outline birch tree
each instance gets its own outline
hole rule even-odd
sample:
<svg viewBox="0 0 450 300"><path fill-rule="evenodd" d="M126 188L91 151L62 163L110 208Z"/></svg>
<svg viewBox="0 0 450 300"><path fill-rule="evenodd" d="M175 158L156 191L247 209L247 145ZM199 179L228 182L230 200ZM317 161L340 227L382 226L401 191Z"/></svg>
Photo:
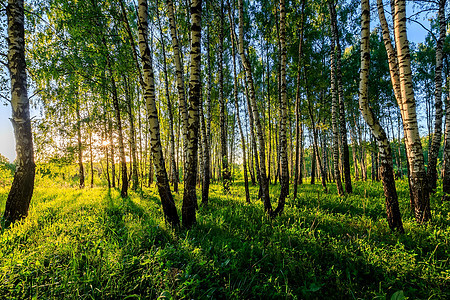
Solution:
<svg viewBox="0 0 450 300"><path fill-rule="evenodd" d="M158 116L155 99L155 89L154 76L152 64L152 58L148 41L148 5L147 0L139 0L138 14L139 20L138 26L139 36L139 47L141 55L141 59L143 68L143 90L146 103L148 117L148 121L150 128L150 139L151 149L157 182L158 189L166 221L176 228L180 223L176 207L170 189L163 153L160 136L160 130Z"/></svg>
<svg viewBox="0 0 450 300"><path fill-rule="evenodd" d="M391 148L385 131L382 127L369 106L368 89L370 57L370 7L369 0L361 0L361 7L362 12L361 21L361 65L359 89L359 107L364 119L368 125L372 133L376 138L379 148L379 153L381 165L381 177L383 184L385 199L387 218L390 229L396 231L403 233L404 231L401 218L393 170L393 161Z"/></svg>
<svg viewBox="0 0 450 300"><path fill-rule="evenodd" d="M378 0L378 11L383 32L383 37L388 56L391 78L393 85L395 95L401 111L404 130L407 156L409 164L411 201L417 223L422 223L431 220L430 202L428 190L428 185L421 142L419 132L416 111L416 105L412 81L411 64L409 46L406 30L406 4L405 0L394 0L392 7L393 13L395 48L393 46L390 37L388 25L384 16L384 11L382 0Z"/></svg>
<svg viewBox="0 0 450 300"><path fill-rule="evenodd" d="M1 227L9 227L11 223L24 218L28 215L28 211L34 187L35 169L33 143L27 87L27 77L25 57L24 18L24 0L9 0L6 8L8 27L8 68L10 73L11 91L11 98L12 116L11 121L13 125L16 144L16 169L10 191L7 199Z"/></svg>
<svg viewBox="0 0 450 300"><path fill-rule="evenodd" d="M193 0L190 7L191 21L191 41L190 62L189 101L187 131L187 137L185 178L182 211L182 223L185 228L190 228L196 221L196 210L197 206L196 189L198 154L199 115L199 103L201 99L201 24L202 0Z"/></svg>
<svg viewBox="0 0 450 300"><path fill-rule="evenodd" d="M443 115L442 100L442 86L443 78L442 80L443 60L443 48L446 35L446 23L445 10L446 0L439 0L438 16L439 30L439 36L436 45L436 54L435 77L434 81L435 83L435 89L434 93L435 99L435 119L434 132L429 153L427 172L427 178L428 178L430 193L436 189L437 173L436 167L437 163L437 160L441 143L442 133L442 119Z"/></svg>

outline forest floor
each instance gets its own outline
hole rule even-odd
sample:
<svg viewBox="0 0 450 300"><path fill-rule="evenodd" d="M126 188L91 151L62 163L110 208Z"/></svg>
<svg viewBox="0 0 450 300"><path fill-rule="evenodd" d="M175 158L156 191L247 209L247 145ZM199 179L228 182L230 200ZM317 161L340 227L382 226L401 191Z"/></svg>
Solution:
<svg viewBox="0 0 450 300"><path fill-rule="evenodd" d="M131 194L129 198L121 199L118 191L97 187L81 190L38 180L28 218L0 235L0 299L42 298L93 299L163 299L245 299L249 298L350 299L450 299L450 203L441 203L437 197L432 199L433 220L429 225L417 226L409 210L407 183L403 180L397 183L406 234L391 234L385 219L384 199L380 182L354 182L354 195L337 197L334 184L329 183L329 193L325 195L319 185L301 184L297 199L287 199L287 205L283 214L272 221L265 215L261 201L254 199L251 204L246 204L243 182L235 182L229 195L223 195L221 185L211 185L210 206L199 208L197 216L198 224L192 229L174 231L164 223L159 198L155 187ZM8 188L0 188L0 207L4 209ZM275 205L280 186L271 186L271 194ZM257 187L251 187L251 195L257 195ZM177 205L181 206L181 195L176 195Z"/></svg>

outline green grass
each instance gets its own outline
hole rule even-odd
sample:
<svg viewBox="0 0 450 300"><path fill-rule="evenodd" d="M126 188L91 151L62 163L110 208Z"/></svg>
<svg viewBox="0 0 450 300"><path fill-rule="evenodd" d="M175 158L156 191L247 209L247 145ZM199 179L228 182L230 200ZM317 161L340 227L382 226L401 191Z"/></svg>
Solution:
<svg viewBox="0 0 450 300"><path fill-rule="evenodd" d="M243 184L237 181L231 190L231 195L223 195L221 186L211 185L210 205L198 211L198 222L194 229L174 231L164 223L159 199L155 188L145 190L141 193L132 193L128 199L121 199L118 191L99 188L81 190L73 188L37 183L28 219L0 235L0 298L9 299L35 298L108 299L172 298L177 299L244 299L248 298L351 299L448 299L450 295L449 241L450 237L450 203L442 203L432 198L433 222L424 226L416 225L409 210L406 182L397 182L399 191L406 235L390 234L385 217L381 183L355 182L353 195L342 197L335 196L335 185L329 184L329 194L322 193L320 185L301 185L297 199L287 199L287 207L281 216L273 220L266 217L261 201L254 199L252 204L246 204ZM8 190L0 187L0 207L4 207ZM274 185L270 191L275 205L280 188ZM252 197L257 195L257 187L251 187ZM176 195L177 206L181 206L181 196Z"/></svg>

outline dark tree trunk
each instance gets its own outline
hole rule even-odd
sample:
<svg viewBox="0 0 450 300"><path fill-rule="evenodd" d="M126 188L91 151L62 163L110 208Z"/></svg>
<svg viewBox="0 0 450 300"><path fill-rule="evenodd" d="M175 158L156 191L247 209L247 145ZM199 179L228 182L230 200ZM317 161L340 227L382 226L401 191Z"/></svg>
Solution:
<svg viewBox="0 0 450 300"><path fill-rule="evenodd" d="M129 119L130 125L130 149L132 168L131 167L132 189L135 191L139 188L139 183L137 157L136 137L135 132L134 118L132 98L130 94L129 84L125 75L123 75L126 102L127 106L127 111Z"/></svg>
<svg viewBox="0 0 450 300"><path fill-rule="evenodd" d="M111 187L111 181L109 171L109 159L108 142L106 142L106 140L108 136L108 131L106 123L107 123L107 116L105 112L104 119L104 135L103 139L105 144L103 144L104 150L105 150L106 166L106 177L108 184L108 189L112 188Z"/></svg>
<svg viewBox="0 0 450 300"><path fill-rule="evenodd" d="M316 159L315 146L312 147L311 160L311 173L310 184L314 185L315 183L316 165Z"/></svg>
<svg viewBox="0 0 450 300"><path fill-rule="evenodd" d="M81 125L81 119L79 107L79 99L76 99L75 107L76 113L77 122L76 124L77 134L77 138L78 148L77 146L78 154L79 174L79 186L81 189L85 187L85 177L84 173L83 156L82 157L83 151L82 146Z"/></svg>
<svg viewBox="0 0 450 300"><path fill-rule="evenodd" d="M113 106L115 110L116 116L117 128L119 136L119 147L121 170L121 176L122 182L121 193L121 197L124 198L128 196L128 180L127 167L126 162L125 153L122 128L121 115L118 98L116 84L113 71L112 70L111 63L109 59L107 59L108 66L109 70L112 90Z"/></svg>
<svg viewBox="0 0 450 300"><path fill-rule="evenodd" d="M115 188L116 186L116 179L115 164L114 149L113 130L112 125L112 121L110 117L108 120L108 126L109 136L110 142L109 140L109 145L111 152L111 177L112 187Z"/></svg>

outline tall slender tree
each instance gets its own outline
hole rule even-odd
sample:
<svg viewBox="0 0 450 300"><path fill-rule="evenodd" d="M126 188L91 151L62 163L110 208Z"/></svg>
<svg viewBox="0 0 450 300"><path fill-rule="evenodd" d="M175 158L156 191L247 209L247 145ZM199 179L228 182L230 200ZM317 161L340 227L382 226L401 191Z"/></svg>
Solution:
<svg viewBox="0 0 450 300"><path fill-rule="evenodd" d="M210 29L209 10L207 10L208 21L207 22L206 52L207 58L207 78L206 109L206 121L203 115L203 105L201 109L201 125L202 129L203 149L203 156L202 197L202 205L207 205L209 200L210 171L211 159L210 147L211 145L211 136L210 132L211 124L211 100L212 78L211 66L210 45ZM208 8L208 5L205 6Z"/></svg>
<svg viewBox="0 0 450 300"><path fill-rule="evenodd" d="M407 140L406 138L408 155L410 161L411 189L413 194L415 218L418 223L428 222L431 218L430 203L425 166L416 113L416 104L414 96L409 45L406 29L406 0L394 0L394 33L396 48L396 53L398 64L400 86L401 100L403 104L404 114L403 122L406 129Z"/></svg>
<svg viewBox="0 0 450 300"><path fill-rule="evenodd" d="M175 157L175 143L174 126L173 107L172 102L169 91L169 84L167 66L166 49L165 44L165 40L161 23L161 19L159 13L157 12L158 26L160 31L161 43L163 58L163 69L164 79L165 95L167 103L168 118L169 124L169 151L170 173L170 180L173 186L174 192L178 192L178 172Z"/></svg>
<svg viewBox="0 0 450 300"><path fill-rule="evenodd" d="M147 0L139 0L138 14L139 18L138 28L139 34L139 46L143 68L144 78L144 84L143 88L144 96L148 113L148 121L150 128L150 136L151 150L154 163L158 189L166 221L176 228L180 223L176 207L171 193L167 174L164 159L160 136L160 130L158 116L155 99L155 91L154 76L152 64L152 58L148 41L148 5ZM153 174L148 175L153 177Z"/></svg>
<svg viewBox="0 0 450 300"><path fill-rule="evenodd" d="M443 170L442 174L443 184L443 195L442 200L446 200L446 201L450 200L450 77L447 77L447 96L445 99L445 112L446 110L445 119L444 144L443 153Z"/></svg>
<svg viewBox="0 0 450 300"><path fill-rule="evenodd" d="M333 161L334 175L337 187L338 194L343 196L344 192L342 185L340 172L339 165L339 130L337 118L338 118L339 106L336 83L336 74L335 76L336 68L335 66L336 62L336 58L332 50L331 58L331 82L332 104L332 119L333 141ZM333 50L335 46L332 42L332 48ZM329 3L330 8L332 3Z"/></svg>
<svg viewBox="0 0 450 300"><path fill-rule="evenodd" d="M118 134L119 148L120 159L121 173L122 184L121 189L121 197L124 198L128 196L128 177L126 160L123 133L122 127L121 112L118 95L116 83L115 76L112 66L111 59L109 55L107 55L107 65L110 77L111 85L111 89L113 104L116 120ZM106 48L106 43L104 38L103 40Z"/></svg>
<svg viewBox="0 0 450 300"><path fill-rule="evenodd" d="M349 157L349 149L347 139L347 133L345 115L344 97L342 83L341 60L341 50L336 10L334 0L329 2L332 33L332 45L333 43L332 55L334 55L334 62L335 70L334 74L335 78L335 87L337 91L339 110L339 131L341 154L341 162L343 166L345 192L352 193L351 175Z"/></svg>
<svg viewBox="0 0 450 300"><path fill-rule="evenodd" d="M183 141L184 155L186 155L187 138L188 122L188 112L186 94L185 90L184 75L184 68L181 55L179 39L178 35L173 2L172 0L167 0L166 3L167 3L169 23L173 49L175 66L176 70L176 82L178 94L179 105L183 122Z"/></svg>
<svg viewBox="0 0 450 300"><path fill-rule="evenodd" d="M25 55L24 16L24 0L9 0L6 8L7 14L8 30L8 68L10 73L12 117L11 120L13 125L16 144L16 169L13 181L6 203L4 214L2 220L2 227L9 227L11 223L26 217L28 213L29 206L33 192L34 187L35 169L34 154L29 105L29 100L27 90L27 77Z"/></svg>
<svg viewBox="0 0 450 300"><path fill-rule="evenodd" d="M264 135L256 101L256 97L253 76L251 65L244 51L244 9L243 0L239 0L239 52L243 66L245 71L249 97L249 109L255 124L259 148L259 176L258 180L260 185L260 191L266 212L271 216L273 212L269 195L269 187L266 169L265 158L265 146Z"/></svg>
<svg viewBox="0 0 450 300"><path fill-rule="evenodd" d="M280 213L284 210L285 200L286 196L289 195L289 178L287 136L287 123L288 115L286 70L287 51L286 44L286 15L285 2L284 0L280 0L279 4L280 8L280 35L281 57L281 91L280 114L281 119L280 122L280 155L281 165L280 180L281 188L279 198L278 205L273 214L276 215Z"/></svg>
<svg viewBox="0 0 450 300"><path fill-rule="evenodd" d="M79 103L79 99L75 99L75 106L76 120L77 142L78 159L79 171L79 186L81 189L85 187L85 178L83 160L83 148L81 130L81 122L82 124L80 113ZM78 95L78 93L75 94Z"/></svg>
<svg viewBox="0 0 450 300"><path fill-rule="evenodd" d="M188 120L187 127L187 145L184 193L183 197L182 214L182 222L184 227L189 228L196 222L196 210L197 206L196 187L198 152L199 115L199 103L201 99L201 24L202 0L193 0L190 7L191 21L191 40L190 63L189 98Z"/></svg>
<svg viewBox="0 0 450 300"><path fill-rule="evenodd" d="M220 120L219 119L220 127L221 157L222 167L222 180L224 189L227 194L230 188L229 186L231 182L231 174L229 168L228 154L227 147L227 119L226 106L224 96L224 80L223 67L224 63L223 59L224 45L224 0L220 0L219 22L220 22L219 34L218 57L219 92Z"/></svg>
<svg viewBox="0 0 450 300"><path fill-rule="evenodd" d="M435 80L434 78L435 86L434 94L435 98L435 121L434 132L430 149L429 154L427 171L427 175L429 186L430 193L436 189L437 173L436 164L437 166L437 159L441 143L442 133L442 119L443 115L442 100L442 86L443 78L442 80L443 60L443 48L446 35L446 23L445 10L446 0L439 0L438 16L439 34L436 45L436 51Z"/></svg>
<svg viewBox="0 0 450 300"><path fill-rule="evenodd" d="M250 195L248 182L247 163L246 146L245 142L245 138L239 114L239 110L238 89L238 80L236 68L236 57L235 50L236 46L235 43L236 39L234 35L235 33L234 28L234 24L233 19L231 15L230 8L228 12L230 23L232 30L230 30L231 34L232 47L231 48L233 66L234 84L233 94L234 96L234 101L236 112L236 116L239 130L241 139L242 150L243 156L243 164L244 182L246 198L246 202L250 204Z"/></svg>
<svg viewBox="0 0 450 300"><path fill-rule="evenodd" d="M130 149L132 169L131 172L132 188L135 192L139 186L138 165L137 156L136 133L134 112L132 99L130 85L128 81L127 76L123 75L123 80L127 110L128 117L130 125Z"/></svg>
<svg viewBox="0 0 450 300"><path fill-rule="evenodd" d="M361 21L361 64L359 94L359 106L362 114L372 133L377 140L381 164L381 174L385 196L386 210L388 223L391 230L403 233L404 231L402 223L394 177L392 151L385 130L381 127L379 122L376 118L369 106L368 89L370 57L370 7L369 0L361 0L361 7L362 14Z"/></svg>
<svg viewBox="0 0 450 300"><path fill-rule="evenodd" d="M302 128L300 112L301 104L300 91L301 75L301 71L303 52L303 40L304 30L305 8L306 0L302 0L301 9L300 34L298 54L297 78L296 97L295 104L296 126L296 134L295 132L296 140L295 154L294 177L294 189L293 194L294 200L297 196L297 192L299 181L299 173L301 173L301 167L299 171L300 160L300 156L302 144Z"/></svg>

